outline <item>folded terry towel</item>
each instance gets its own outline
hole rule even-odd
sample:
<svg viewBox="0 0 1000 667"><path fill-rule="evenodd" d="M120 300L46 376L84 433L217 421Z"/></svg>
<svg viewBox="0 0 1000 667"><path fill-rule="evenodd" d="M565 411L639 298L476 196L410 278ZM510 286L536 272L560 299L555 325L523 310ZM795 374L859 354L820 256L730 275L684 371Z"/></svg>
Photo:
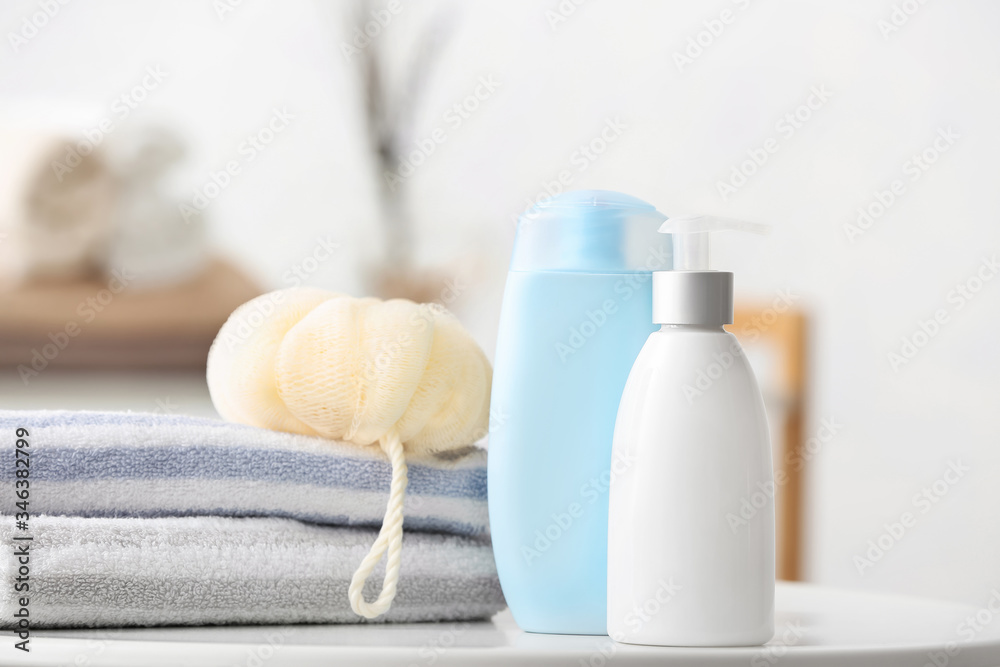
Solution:
<svg viewBox="0 0 1000 667"><path fill-rule="evenodd" d="M377 446L365 449L324 439L284 433L210 419L176 415L72 411L0 411L0 433L11 433L20 426L30 431L31 513L91 517L263 516L293 518L316 523L350 526L381 527L391 478L390 465ZM443 459L413 460L409 466L409 481L404 510L404 529L479 535L488 533L485 451L472 446ZM15 513L13 493L0 495L0 514ZM2 466L0 474L5 485L15 479L13 466Z"/></svg>
<svg viewBox="0 0 1000 667"><path fill-rule="evenodd" d="M193 517L145 519L35 516L31 518L30 566L31 590L30 608L32 627L84 627L156 625L335 623L368 622L351 612L347 591L353 571L378 533L372 529L312 525L289 519ZM389 612L373 622L486 619L504 607L489 541L480 538L428 533L406 533L398 593ZM14 558L10 555L0 558L0 627L10 627L16 607ZM373 598L384 574L384 564L379 564L366 586L366 597ZM10 546L15 532L12 521L0 521L0 542Z"/></svg>

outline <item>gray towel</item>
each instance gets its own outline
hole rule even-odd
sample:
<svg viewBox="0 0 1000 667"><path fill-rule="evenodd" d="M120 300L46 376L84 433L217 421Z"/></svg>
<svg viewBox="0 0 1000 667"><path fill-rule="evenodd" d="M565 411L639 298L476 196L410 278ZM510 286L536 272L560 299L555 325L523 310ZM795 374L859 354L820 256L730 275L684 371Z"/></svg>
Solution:
<svg viewBox="0 0 1000 667"><path fill-rule="evenodd" d="M284 518L180 517L172 518L93 518L50 516L32 516L30 533L16 531L9 515L0 524L0 540L4 545L21 544L12 538L30 534L30 611L32 628L173 625L392 622L473 620L488 618L505 606L488 540L467 536L413 532L405 532L399 590L389 613L370 622L353 614L346 594L352 574L378 533L374 529L315 525ZM18 569L11 547L0 561L0 627L11 628L19 594L13 592ZM384 560L369 579L365 599L375 599L384 573Z"/></svg>

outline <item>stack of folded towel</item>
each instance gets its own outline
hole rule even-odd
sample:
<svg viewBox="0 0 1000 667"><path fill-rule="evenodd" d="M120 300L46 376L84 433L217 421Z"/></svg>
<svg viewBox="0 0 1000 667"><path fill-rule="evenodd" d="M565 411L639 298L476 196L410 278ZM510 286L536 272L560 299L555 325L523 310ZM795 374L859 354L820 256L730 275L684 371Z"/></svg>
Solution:
<svg viewBox="0 0 1000 667"><path fill-rule="evenodd" d="M390 466L376 447L366 450L323 439L276 432L213 420L173 415L53 411L0 411L0 433L12 451L16 428L28 429L30 488L28 530L15 528L14 465L2 466L3 495L0 499L0 538L8 555L0 560L0 627L10 625L17 600L14 588L18 567L10 547L15 536L31 536L30 582L32 627L56 627L252 623L340 623L365 621L351 612L347 591L352 574L379 532L390 480ZM504 607L488 536L485 451L470 447L447 458L412 461L405 507L403 557L398 593L389 612L374 622L466 620L487 618ZM366 599L377 596L385 564L378 565L366 587Z"/></svg>

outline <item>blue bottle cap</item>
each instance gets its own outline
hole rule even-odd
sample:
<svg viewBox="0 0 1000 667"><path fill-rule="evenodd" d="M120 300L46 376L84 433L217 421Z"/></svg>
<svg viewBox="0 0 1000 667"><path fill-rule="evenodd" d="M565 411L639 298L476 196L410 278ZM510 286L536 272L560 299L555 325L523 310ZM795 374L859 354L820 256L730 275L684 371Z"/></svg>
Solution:
<svg viewBox="0 0 1000 667"><path fill-rule="evenodd" d="M647 272L671 268L671 239L657 230L666 217L651 205L637 198L617 192L598 190L568 191L537 203L519 217L510 271L553 271L609 273Z"/></svg>

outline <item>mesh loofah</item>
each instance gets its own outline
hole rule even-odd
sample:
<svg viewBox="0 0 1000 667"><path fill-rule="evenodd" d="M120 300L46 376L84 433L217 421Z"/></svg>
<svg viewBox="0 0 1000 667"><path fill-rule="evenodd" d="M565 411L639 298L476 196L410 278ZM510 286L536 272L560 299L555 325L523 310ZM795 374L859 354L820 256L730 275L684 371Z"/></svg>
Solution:
<svg viewBox="0 0 1000 667"><path fill-rule="evenodd" d="M315 431L292 414L278 396L274 367L279 345L286 333L316 306L338 295L320 289L287 289L265 294L246 303L233 312L217 335L209 352L207 366L207 381L213 404L223 418L268 429L316 435Z"/></svg>
<svg viewBox="0 0 1000 667"><path fill-rule="evenodd" d="M207 379L213 403L224 418L265 428L327 437L364 446L379 445L391 461L393 472L388 505L380 534L353 578L349 593L354 612L370 619L387 611L396 592L401 553L403 502L407 480L406 455L439 453L464 447L487 433L491 368L484 354L458 320L442 308L403 300L358 299L316 289L297 288L264 294L238 308L221 328L208 355ZM368 576L384 553L388 561L381 594L372 604L365 601L361 593Z"/></svg>

